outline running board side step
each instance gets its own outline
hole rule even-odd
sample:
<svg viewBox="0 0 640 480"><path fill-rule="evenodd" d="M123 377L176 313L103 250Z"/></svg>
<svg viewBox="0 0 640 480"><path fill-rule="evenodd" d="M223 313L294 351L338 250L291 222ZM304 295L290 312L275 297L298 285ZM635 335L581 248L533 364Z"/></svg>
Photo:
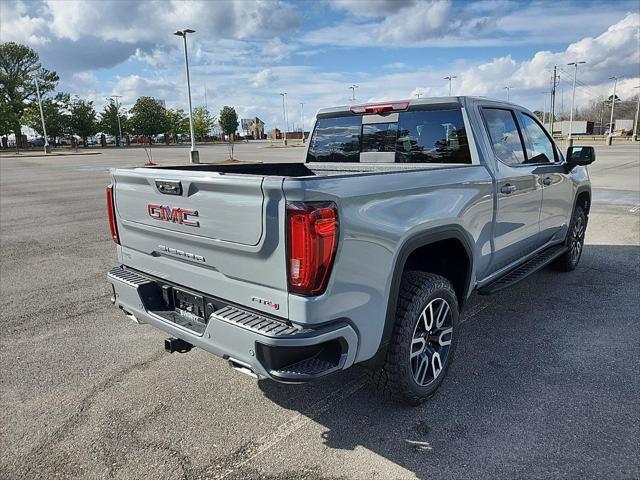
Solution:
<svg viewBox="0 0 640 480"><path fill-rule="evenodd" d="M525 262L496 280L478 289L478 294L483 295L490 295L513 285L546 266L563 254L567 251L567 247L563 245L547 248L536 256Z"/></svg>

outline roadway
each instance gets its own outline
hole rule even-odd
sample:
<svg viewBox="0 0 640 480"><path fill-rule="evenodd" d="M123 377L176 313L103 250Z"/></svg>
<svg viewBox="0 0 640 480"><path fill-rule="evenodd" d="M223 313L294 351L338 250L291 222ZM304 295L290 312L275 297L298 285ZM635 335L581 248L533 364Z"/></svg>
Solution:
<svg viewBox="0 0 640 480"><path fill-rule="evenodd" d="M143 149L107 150L98 155L0 159L0 298L2 330L0 345L0 478L175 478L276 479L551 478L639 478L639 439L640 249L640 148L633 144L597 147L598 160L590 169L594 186L594 200L583 258L577 271L564 275L548 269L492 297L474 297L464 315L457 358L437 395L419 408L409 408L379 397L366 383L358 367L315 384L290 386L255 380L232 371L224 361L196 349L187 354L165 354L162 331L130 322L109 303L110 289L104 273L117 261L106 223L104 191L110 166L142 165L147 159ZM237 159L301 161L302 148L265 148L265 144L237 144ZM152 157L160 164L187 162L186 148L154 148ZM204 161L225 160L225 145L202 147Z"/></svg>

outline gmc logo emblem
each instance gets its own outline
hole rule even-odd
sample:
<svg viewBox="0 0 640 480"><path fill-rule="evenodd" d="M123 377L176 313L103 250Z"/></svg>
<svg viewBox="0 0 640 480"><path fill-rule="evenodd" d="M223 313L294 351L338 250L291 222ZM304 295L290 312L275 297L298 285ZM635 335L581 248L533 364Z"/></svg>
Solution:
<svg viewBox="0 0 640 480"><path fill-rule="evenodd" d="M198 217L198 211L190 210L179 208L172 208L168 206L153 204L148 204L147 209L148 215L152 218L158 220L176 223L189 226L198 227L200 226L199 221L190 219L190 217Z"/></svg>

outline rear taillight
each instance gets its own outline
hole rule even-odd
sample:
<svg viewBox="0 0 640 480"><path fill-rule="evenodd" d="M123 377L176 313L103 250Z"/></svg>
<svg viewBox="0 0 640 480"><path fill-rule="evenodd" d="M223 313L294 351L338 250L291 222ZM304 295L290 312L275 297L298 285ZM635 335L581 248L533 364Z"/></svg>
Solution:
<svg viewBox="0 0 640 480"><path fill-rule="evenodd" d="M109 226L111 234L113 240L116 244L120 244L115 215L115 207L113 191L113 186L109 185L106 189L107 211Z"/></svg>
<svg viewBox="0 0 640 480"><path fill-rule="evenodd" d="M288 202L287 207L288 251L288 270L289 292L301 295L319 295L325 290L334 259L339 234L337 208L334 202Z"/></svg>

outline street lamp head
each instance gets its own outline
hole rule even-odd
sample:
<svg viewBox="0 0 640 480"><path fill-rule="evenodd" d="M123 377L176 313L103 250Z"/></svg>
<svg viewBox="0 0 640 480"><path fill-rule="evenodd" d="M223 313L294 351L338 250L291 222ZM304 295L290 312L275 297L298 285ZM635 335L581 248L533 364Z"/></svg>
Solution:
<svg viewBox="0 0 640 480"><path fill-rule="evenodd" d="M187 33L195 33L195 30L189 29L185 29L183 32L186 34Z"/></svg>
<svg viewBox="0 0 640 480"><path fill-rule="evenodd" d="M176 31L175 33L174 31L174 35L182 37L184 36L184 32L180 31Z"/></svg>

